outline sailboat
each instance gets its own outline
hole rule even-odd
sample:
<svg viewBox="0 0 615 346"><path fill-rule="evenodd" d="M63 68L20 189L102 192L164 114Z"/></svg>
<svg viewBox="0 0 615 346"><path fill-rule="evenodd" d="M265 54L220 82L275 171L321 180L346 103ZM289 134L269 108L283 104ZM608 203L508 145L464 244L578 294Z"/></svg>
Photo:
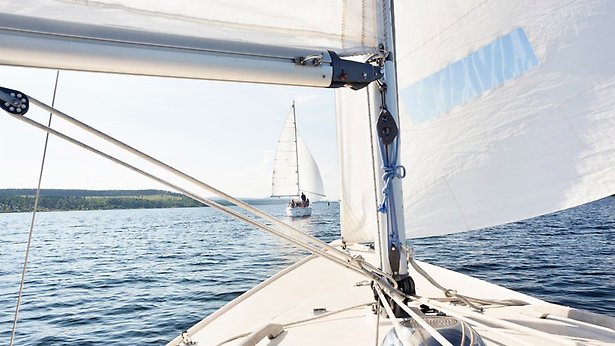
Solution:
<svg viewBox="0 0 615 346"><path fill-rule="evenodd" d="M332 345L347 344L406 345L602 345L615 343L615 318L554 304L414 259L408 239L479 229L560 210L612 195L615 191L615 120L615 52L612 48L612 24L615 8L610 0L563 1L495 0L397 1L393 0L245 2L222 0L179 2L111 0L85 1L4 1L0 7L0 63L7 65L169 77L265 83L336 89L338 144L341 167L341 240L327 244L42 102L25 91L2 85L0 106L8 115L114 161L313 254L266 280L171 340L168 345ZM258 220L204 198L201 194L133 166L25 116L30 107L39 107L205 190L215 193L256 216Z"/></svg>
<svg viewBox="0 0 615 346"><path fill-rule="evenodd" d="M322 178L318 167L310 151L297 130L296 121L296 109L294 101L279 140L275 158L272 179L272 197L292 197L286 209L287 216L292 217L299 217L310 216L312 213L312 207L309 200L315 201L325 196Z"/></svg>

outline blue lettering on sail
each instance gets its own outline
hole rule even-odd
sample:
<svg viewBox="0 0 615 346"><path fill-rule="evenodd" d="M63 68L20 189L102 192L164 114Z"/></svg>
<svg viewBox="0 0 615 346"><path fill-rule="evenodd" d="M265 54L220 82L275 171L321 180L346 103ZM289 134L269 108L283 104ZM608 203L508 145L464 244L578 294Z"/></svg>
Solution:
<svg viewBox="0 0 615 346"><path fill-rule="evenodd" d="M499 86L508 80L518 77L530 69L539 65L538 61L523 29L518 28L508 34L495 40L486 46L451 64L439 71L414 84L402 89L400 95L412 119L418 123L426 121L449 111L454 107L467 102L479 96L486 91Z"/></svg>

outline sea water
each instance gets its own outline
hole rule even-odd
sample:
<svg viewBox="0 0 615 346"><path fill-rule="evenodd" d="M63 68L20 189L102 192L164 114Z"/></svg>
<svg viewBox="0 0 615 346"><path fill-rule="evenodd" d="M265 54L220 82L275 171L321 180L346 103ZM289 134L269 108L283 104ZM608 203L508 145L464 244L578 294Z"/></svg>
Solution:
<svg viewBox="0 0 615 346"><path fill-rule="evenodd" d="M16 336L16 345L157 345L164 344L206 316L276 272L304 257L305 253L272 237L208 208L49 212L37 214ZM417 258L486 280L551 302L615 316L615 197L607 199L558 213L512 224L484 230L410 241ZM0 214L0 343L8 345L25 251L31 214ZM265 205L260 208L325 241L332 241L339 236L339 203L315 203L312 217L295 220L284 217L284 205Z"/></svg>

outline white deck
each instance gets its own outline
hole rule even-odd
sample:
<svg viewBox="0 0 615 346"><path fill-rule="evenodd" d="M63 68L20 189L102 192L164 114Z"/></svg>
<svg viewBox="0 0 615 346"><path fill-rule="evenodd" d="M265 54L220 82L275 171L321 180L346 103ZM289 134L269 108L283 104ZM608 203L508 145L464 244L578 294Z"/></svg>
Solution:
<svg viewBox="0 0 615 346"><path fill-rule="evenodd" d="M330 312L375 301L370 285L356 286L365 279L358 274L322 259L311 256L284 270L236 299L188 330L191 339L201 345L215 345L239 335L257 330L267 323L286 324L316 316L313 309L323 308ZM473 278L424 263L418 263L444 287L455 289L460 293L487 299L513 299L522 300L532 305L512 307L486 307L484 313L477 313L462 305L455 306L435 301L427 302L430 306L446 312L450 315L459 314L477 330L487 344L498 345L598 345L615 344L615 319L552 304ZM284 328L284 332L272 341L264 337L257 345L379 345L386 334L392 327L391 322L381 316L378 321L370 306L363 306L312 321ZM425 297L443 297L443 294L418 274L411 271L417 287L417 295ZM568 316L599 320L610 328L596 326L568 318ZM368 260L373 260L375 256L364 248L356 248L352 254L360 253ZM239 345L242 341L242 337L223 345ZM182 340L178 337L168 344L176 345Z"/></svg>

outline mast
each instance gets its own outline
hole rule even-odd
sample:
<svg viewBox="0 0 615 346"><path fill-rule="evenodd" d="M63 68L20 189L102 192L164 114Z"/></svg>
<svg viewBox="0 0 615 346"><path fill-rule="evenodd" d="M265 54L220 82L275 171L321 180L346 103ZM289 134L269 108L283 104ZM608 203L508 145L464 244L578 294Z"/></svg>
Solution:
<svg viewBox="0 0 615 346"><path fill-rule="evenodd" d="M293 122L294 134L295 150L296 166L297 188L297 196L300 196L300 184L299 167L298 146L297 133L296 112L295 101L293 100L292 108L293 110Z"/></svg>
<svg viewBox="0 0 615 346"><path fill-rule="evenodd" d="M379 116L375 127L377 132L376 140L379 148L378 155L380 165L379 174L384 179L376 179L378 191L385 191L379 198L379 212L378 233L376 237L376 250L379 254L383 271L392 275L399 284L400 289L408 294L414 293L414 284L408 273L403 201L401 178L405 175L405 169L398 160L400 148L398 97L397 91L396 64L393 1L389 0L384 3L384 41L381 46L384 59L384 75L377 86L375 82L370 87L371 103Z"/></svg>

